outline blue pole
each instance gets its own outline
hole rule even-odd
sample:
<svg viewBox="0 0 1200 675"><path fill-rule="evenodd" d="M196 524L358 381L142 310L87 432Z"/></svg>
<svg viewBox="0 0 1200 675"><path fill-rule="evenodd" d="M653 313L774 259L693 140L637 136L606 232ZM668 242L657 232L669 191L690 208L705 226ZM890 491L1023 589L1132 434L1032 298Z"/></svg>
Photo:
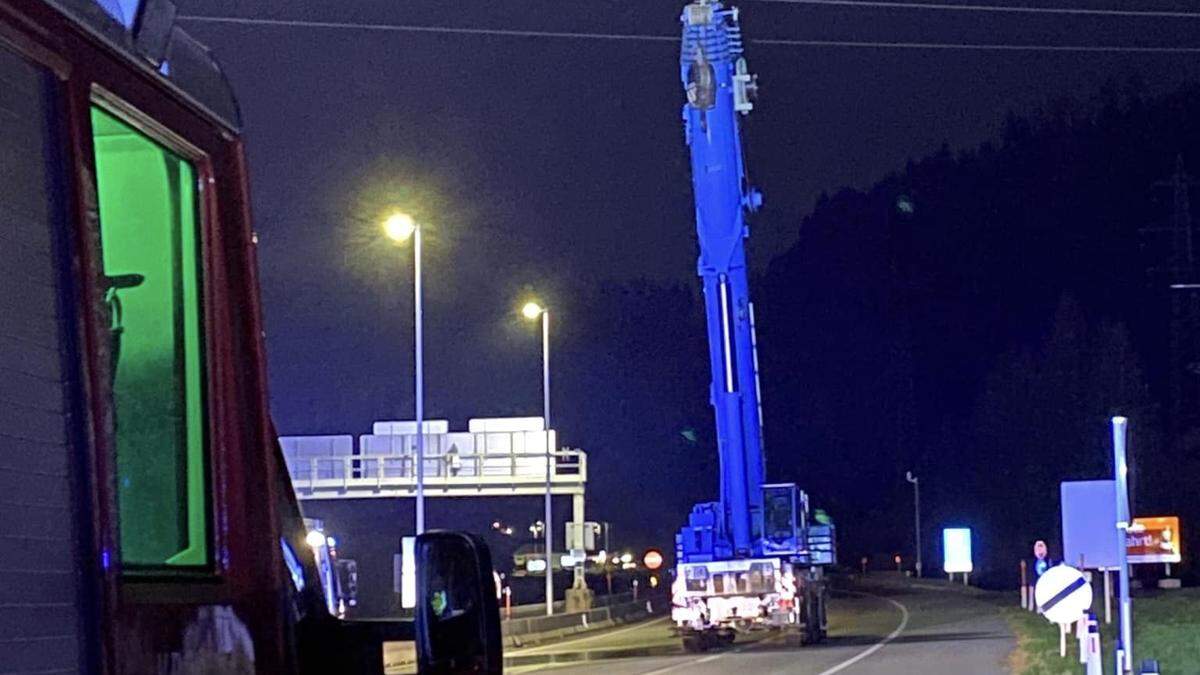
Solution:
<svg viewBox="0 0 1200 675"><path fill-rule="evenodd" d="M1130 515L1127 480L1128 468L1126 456L1127 418L1118 416L1111 419L1112 424L1117 521L1116 531L1119 569L1119 635L1115 647L1115 672L1120 673L1132 671L1133 651L1131 602L1129 596L1129 568L1127 560L1126 535L1130 522Z"/></svg>

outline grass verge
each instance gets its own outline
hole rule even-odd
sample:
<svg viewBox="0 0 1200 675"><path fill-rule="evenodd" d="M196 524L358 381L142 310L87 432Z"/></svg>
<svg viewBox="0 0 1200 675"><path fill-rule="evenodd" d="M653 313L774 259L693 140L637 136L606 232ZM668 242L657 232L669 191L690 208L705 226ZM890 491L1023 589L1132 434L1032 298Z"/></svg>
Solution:
<svg viewBox="0 0 1200 675"><path fill-rule="evenodd" d="M1164 591L1143 591L1134 595L1134 641L1135 673L1142 659L1153 658L1158 659L1163 675L1200 675L1200 588ZM1081 670L1078 660L1078 643L1068 635L1067 658L1059 658L1059 629L1039 615L1010 606L1004 608L1005 615L1017 636L1018 646L1010 660L1010 668L1016 675L1077 675ZM1102 615L1100 625L1104 672L1112 673L1112 639L1116 630L1114 603L1114 624L1104 625Z"/></svg>

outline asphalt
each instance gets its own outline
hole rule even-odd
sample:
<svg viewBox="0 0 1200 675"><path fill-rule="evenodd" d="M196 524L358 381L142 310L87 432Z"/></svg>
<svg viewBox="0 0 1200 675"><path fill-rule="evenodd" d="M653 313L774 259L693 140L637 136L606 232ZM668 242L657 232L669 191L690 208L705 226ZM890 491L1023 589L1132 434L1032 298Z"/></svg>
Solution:
<svg viewBox="0 0 1200 675"><path fill-rule="evenodd" d="M1015 639L994 603L977 594L934 581L916 583L891 576L864 580L835 593L830 610L829 638L824 644L802 647L795 635L767 632L741 637L731 648L694 655L683 650L679 639L670 635L668 619L664 617L531 648L505 651L506 673L526 673L544 671L614 675L702 675L710 673L785 673L801 675L903 675L984 675L1008 673L1007 658L1015 648Z"/></svg>

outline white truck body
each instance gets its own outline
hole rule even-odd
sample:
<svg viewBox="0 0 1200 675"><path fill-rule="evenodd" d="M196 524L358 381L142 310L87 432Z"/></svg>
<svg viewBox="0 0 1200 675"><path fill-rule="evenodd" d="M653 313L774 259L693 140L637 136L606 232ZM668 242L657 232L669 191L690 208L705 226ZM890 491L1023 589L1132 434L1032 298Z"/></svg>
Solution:
<svg viewBox="0 0 1200 675"><path fill-rule="evenodd" d="M762 628L778 628L797 625L800 620L799 586L791 564L776 558L760 558L678 564L676 579L673 585L672 619L677 630L698 632L717 629L752 630Z"/></svg>

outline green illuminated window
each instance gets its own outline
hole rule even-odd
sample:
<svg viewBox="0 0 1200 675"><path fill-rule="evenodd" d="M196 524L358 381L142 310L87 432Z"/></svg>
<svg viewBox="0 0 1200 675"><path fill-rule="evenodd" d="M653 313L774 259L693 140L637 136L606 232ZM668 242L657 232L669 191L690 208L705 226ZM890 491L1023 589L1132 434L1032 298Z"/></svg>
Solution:
<svg viewBox="0 0 1200 675"><path fill-rule="evenodd" d="M209 563L208 498L206 475L205 400L200 263L200 243L196 171L191 163L105 110L94 106L92 112L105 300L111 313L110 342L114 362L112 383L121 552L124 564L130 567L201 567Z"/></svg>

